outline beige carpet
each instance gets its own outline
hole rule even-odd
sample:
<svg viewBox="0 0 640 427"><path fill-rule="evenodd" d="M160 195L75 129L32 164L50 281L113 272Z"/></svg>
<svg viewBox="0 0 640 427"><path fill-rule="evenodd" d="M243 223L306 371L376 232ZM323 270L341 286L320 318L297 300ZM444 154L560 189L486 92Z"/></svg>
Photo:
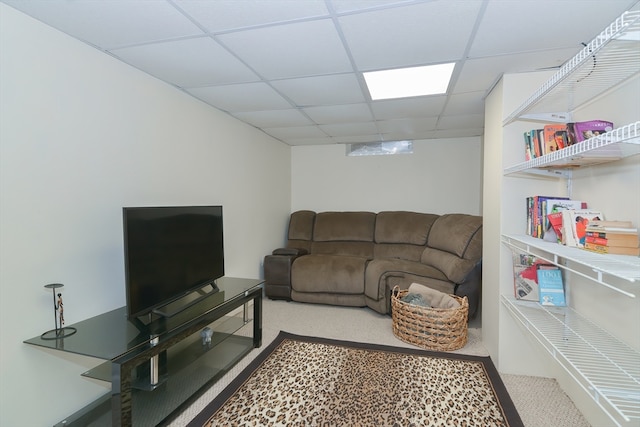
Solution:
<svg viewBox="0 0 640 427"><path fill-rule="evenodd" d="M269 300L264 298L263 311L263 347L273 341L281 330L296 334L413 348L412 345L402 342L393 335L390 317L381 315L367 308L338 307ZM553 379L507 375L502 375L503 380L526 427L591 427L568 397ZM242 371L263 349L255 349L234 367L231 371L215 384L169 425L173 427L183 427L190 421ZM470 323L468 344L453 353L487 356L488 353L482 344L480 331L477 327L478 321ZM240 332L246 335L251 333L251 323Z"/></svg>

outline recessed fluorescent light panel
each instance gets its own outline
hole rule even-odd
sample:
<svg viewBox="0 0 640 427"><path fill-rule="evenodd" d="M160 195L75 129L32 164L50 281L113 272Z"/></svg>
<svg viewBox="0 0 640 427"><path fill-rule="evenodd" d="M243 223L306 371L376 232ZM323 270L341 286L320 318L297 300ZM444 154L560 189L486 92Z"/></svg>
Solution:
<svg viewBox="0 0 640 427"><path fill-rule="evenodd" d="M441 94L446 93L455 64L456 63L448 63L444 64L398 69L369 72L362 73L370 93L372 100L379 100Z"/></svg>

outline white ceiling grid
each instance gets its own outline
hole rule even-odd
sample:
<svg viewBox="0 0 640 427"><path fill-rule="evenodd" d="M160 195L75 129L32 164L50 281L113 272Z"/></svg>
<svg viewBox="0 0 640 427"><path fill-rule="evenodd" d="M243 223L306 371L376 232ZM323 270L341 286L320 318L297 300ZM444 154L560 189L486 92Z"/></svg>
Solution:
<svg viewBox="0 0 640 427"><path fill-rule="evenodd" d="M44 0L0 0L43 22L93 46L291 145L354 143L483 135L485 96L503 73L529 71L559 67L625 10L636 2L629 0L397 0ZM451 84L444 95L372 101L363 80L362 72L442 63L456 62Z"/></svg>

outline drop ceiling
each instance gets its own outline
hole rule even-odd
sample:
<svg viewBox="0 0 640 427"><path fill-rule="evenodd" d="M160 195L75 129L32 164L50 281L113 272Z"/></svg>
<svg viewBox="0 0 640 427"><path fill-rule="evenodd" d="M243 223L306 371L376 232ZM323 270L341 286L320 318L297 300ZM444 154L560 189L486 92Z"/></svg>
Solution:
<svg viewBox="0 0 640 427"><path fill-rule="evenodd" d="M194 0L0 0L9 5L215 107L289 145L337 144L481 136L484 124L484 99L502 74L558 68L636 1L624 0ZM445 63L456 62L452 80L445 95L372 101L363 79L362 72Z"/></svg>

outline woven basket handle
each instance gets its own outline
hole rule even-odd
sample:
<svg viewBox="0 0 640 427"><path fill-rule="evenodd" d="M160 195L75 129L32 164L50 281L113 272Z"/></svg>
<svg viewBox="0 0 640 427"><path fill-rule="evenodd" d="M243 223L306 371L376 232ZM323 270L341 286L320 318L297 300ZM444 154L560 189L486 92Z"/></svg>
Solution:
<svg viewBox="0 0 640 427"><path fill-rule="evenodd" d="M392 290L392 296L394 297L398 297L399 291L400 293L400 289L399 285L395 285L393 289Z"/></svg>

